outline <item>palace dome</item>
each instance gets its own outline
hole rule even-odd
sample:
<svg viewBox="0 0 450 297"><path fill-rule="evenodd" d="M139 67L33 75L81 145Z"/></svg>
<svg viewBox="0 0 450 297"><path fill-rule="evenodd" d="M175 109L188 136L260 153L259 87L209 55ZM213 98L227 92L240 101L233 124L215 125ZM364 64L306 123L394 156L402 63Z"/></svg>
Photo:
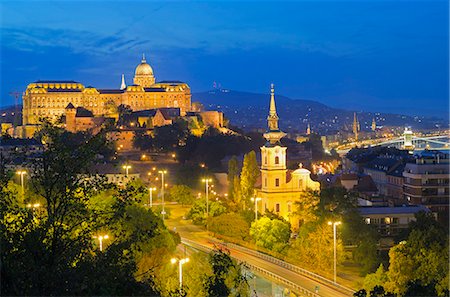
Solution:
<svg viewBox="0 0 450 297"><path fill-rule="evenodd" d="M135 75L153 75L153 71L151 67L146 61L145 56L143 56L143 57L140 64L137 66L135 71Z"/></svg>

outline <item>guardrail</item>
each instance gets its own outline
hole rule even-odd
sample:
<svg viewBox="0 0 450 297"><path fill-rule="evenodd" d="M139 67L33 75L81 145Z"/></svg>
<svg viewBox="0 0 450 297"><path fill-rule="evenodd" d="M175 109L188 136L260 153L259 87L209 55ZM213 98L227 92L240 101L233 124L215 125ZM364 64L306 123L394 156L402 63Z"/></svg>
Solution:
<svg viewBox="0 0 450 297"><path fill-rule="evenodd" d="M335 283L331 280L317 274L309 271L305 269L284 261L269 255L232 243L226 243L218 241L210 241L213 243L228 246L252 255L270 262L278 265L289 270L308 277L313 279L319 282L324 283L334 288L339 290L344 293L352 295L355 291L349 288L339 284Z"/></svg>
<svg viewBox="0 0 450 297"><path fill-rule="evenodd" d="M257 266L248 263L244 261L239 261L237 262L242 263L251 270L258 273L262 274L274 280L279 283L284 285L290 288L297 293L298 293L303 297L320 297L320 295L309 290L295 283L267 270ZM191 240L183 238L181 240L182 243L206 252L209 252L214 249ZM222 245L224 243L217 243Z"/></svg>

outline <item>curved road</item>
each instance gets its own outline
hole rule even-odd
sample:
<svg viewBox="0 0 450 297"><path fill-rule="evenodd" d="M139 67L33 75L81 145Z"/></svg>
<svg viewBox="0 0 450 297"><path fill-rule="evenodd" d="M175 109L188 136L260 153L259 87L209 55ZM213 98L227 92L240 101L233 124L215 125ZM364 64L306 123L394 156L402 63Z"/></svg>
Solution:
<svg viewBox="0 0 450 297"><path fill-rule="evenodd" d="M226 248L230 251L230 255L234 258L238 260L268 271L296 284L314 293L316 287L318 286L319 290L316 296L331 297L345 297L352 296L352 294L342 292L336 288L328 284L320 282L285 268L269 261L260 258L233 247L227 246ZM207 232L197 226L193 225L188 221L180 219L182 218L174 213L173 216L175 218L166 220L168 227L179 233L185 244L205 250L214 248L214 244L210 240L218 241L218 240L209 236Z"/></svg>

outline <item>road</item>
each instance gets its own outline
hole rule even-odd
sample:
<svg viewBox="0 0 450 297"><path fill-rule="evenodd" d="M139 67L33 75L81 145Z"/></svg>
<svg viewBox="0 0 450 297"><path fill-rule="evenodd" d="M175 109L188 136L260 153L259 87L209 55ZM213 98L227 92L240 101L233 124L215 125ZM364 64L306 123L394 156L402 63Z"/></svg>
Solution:
<svg viewBox="0 0 450 297"><path fill-rule="evenodd" d="M319 287L318 294L311 294L308 296L339 297L353 296L349 292L344 293L332 286L307 277L271 262L248 253L236 247L231 246L227 246L231 256L239 261L247 263L252 266L276 275L302 287L310 291L311 293L314 292L316 287ZM199 249L210 249L214 247L213 241L217 241L217 239L213 238L203 229L198 226L192 225L191 221L183 220L181 214L173 209L172 212L172 218L165 221L169 228L177 231L187 244ZM264 278L269 275L263 273Z"/></svg>

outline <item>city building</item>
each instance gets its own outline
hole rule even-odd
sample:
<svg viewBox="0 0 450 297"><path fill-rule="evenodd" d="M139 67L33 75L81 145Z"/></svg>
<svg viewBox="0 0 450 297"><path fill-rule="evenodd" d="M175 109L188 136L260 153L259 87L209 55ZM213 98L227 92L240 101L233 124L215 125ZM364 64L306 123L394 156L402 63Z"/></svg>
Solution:
<svg viewBox="0 0 450 297"><path fill-rule="evenodd" d="M61 116L66 116L69 107L76 109L80 107L91 112L93 117L118 117L118 106L127 105L134 111L172 107L180 109L180 114L184 115L191 110L191 93L190 88L186 83L178 81L164 81L156 82L152 68L143 56L140 64L135 68L134 84L126 86L123 76L121 87L116 89L99 89L91 86L87 86L75 81L51 80L40 80L29 84L23 95L23 126L17 128L16 136L31 137L42 117L57 121Z"/></svg>
<svg viewBox="0 0 450 297"><path fill-rule="evenodd" d="M308 189L315 190L320 190L320 184L310 178L310 171L302 167L301 162L299 168L293 171L287 169L286 164L287 160L286 151L288 149L279 142L286 134L279 129L278 122L279 119L276 110L273 84L271 90L270 109L268 119L268 131L262 135L267 141L265 145L261 147L261 186L257 191L256 197L261 198L261 205L257 207L263 212L269 210L291 222L292 229L297 229L299 225L299 219L293 215L295 201L302 199L302 193Z"/></svg>
<svg viewBox="0 0 450 297"><path fill-rule="evenodd" d="M407 229L410 222L416 220L415 215L419 212L431 212L427 207L420 205L416 206L409 206L387 207L376 207L372 206L366 207L359 207L358 209L366 224L370 224L376 226L381 235L386 236L391 236L396 235L403 229Z"/></svg>
<svg viewBox="0 0 450 297"><path fill-rule="evenodd" d="M403 174L404 180L404 198L411 204L421 204L427 206L433 213L437 213L438 220L444 223L448 224L449 200L449 154L438 151L423 151L416 155L415 160L406 164Z"/></svg>

